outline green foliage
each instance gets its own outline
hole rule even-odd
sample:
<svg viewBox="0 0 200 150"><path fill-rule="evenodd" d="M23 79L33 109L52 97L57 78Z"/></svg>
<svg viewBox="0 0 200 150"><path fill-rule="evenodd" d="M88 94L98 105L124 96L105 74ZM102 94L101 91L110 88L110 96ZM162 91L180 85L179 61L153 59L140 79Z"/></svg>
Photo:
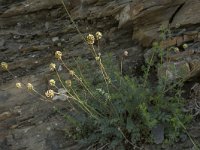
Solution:
<svg viewBox="0 0 200 150"><path fill-rule="evenodd" d="M149 66L153 66L150 61L146 68L144 78L136 78L128 76L122 76L117 65L117 61L112 59L110 54L102 59L105 67L111 81L112 82L107 85L101 76L101 72L97 71L96 72L92 71L94 67L88 63L84 65L84 61L80 59L76 61L78 65L81 64L82 68L80 73L77 69L77 75L88 76L84 80L87 84L94 95L94 97L90 95L84 90L77 86L72 87L79 93L80 99L86 100L87 105L97 112L93 116L83 111L84 114L82 118L77 120L79 122L77 127L75 126L71 133L75 132L75 139L79 139L82 143L91 145L94 144L100 147L106 145L108 150L120 146L122 150L135 147L140 147L141 143L152 143L153 141L151 132L153 128L160 124L164 126L164 135L165 139L163 142L172 143L178 139L183 130L182 124L186 124L190 120L190 116L182 112L182 109L184 104L184 100L181 96L182 92L180 86L173 86L163 81L155 82L153 88L150 84L148 76L150 70ZM81 107L76 106L81 112ZM80 130L73 130L77 128Z"/></svg>
<svg viewBox="0 0 200 150"><path fill-rule="evenodd" d="M172 36L172 35L171 31L169 27L166 27L162 25L163 26L160 26L159 30L160 34L160 38L163 40L165 40L170 37Z"/></svg>

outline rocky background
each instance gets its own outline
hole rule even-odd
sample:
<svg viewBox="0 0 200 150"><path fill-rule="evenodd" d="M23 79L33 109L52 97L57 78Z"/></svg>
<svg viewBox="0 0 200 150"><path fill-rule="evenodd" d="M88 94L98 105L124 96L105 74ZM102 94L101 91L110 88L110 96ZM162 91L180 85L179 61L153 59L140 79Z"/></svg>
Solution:
<svg viewBox="0 0 200 150"><path fill-rule="evenodd" d="M185 77L189 80L199 76L200 70L200 0L164 0L160 1L156 0L63 0L80 30L84 35L98 31L102 32L104 37L100 44L103 52L112 52L116 57L121 54L126 50L129 52L129 60L126 64L125 69L132 73L136 73L145 59L151 51L152 42L158 40L160 26L172 29L172 35L160 44L164 48L172 46L176 46L180 48L180 53L170 53L169 57L171 61L164 63L163 67L158 75L168 72L171 79L179 78L179 68L184 71L183 77ZM25 82L31 82L42 92L47 89L47 83L49 76L48 66L50 62L54 61L53 56L55 50L64 50L65 55L64 59L70 61L74 57L80 56L85 59L91 60L89 52L74 28L63 7L60 1L50 0L0 0L0 62L4 61L9 63L10 69L17 77ZM80 148L71 141L65 139L65 133L66 121L52 109L56 106L63 111L67 111L67 107L64 102L60 101L53 103L47 103L39 100L37 96L29 94L25 91L15 89L15 79L9 74L0 70L0 150L76 150ZM189 129L193 137L200 141L200 122L196 121L194 126ZM191 149L192 145L188 140L183 138L183 140L179 147L174 146L174 149ZM166 69L168 65L174 65L178 68L176 72ZM182 47L184 43L188 43L188 48L184 49ZM190 82L193 87L194 82ZM196 92L200 89L195 88ZM200 110L195 109L196 113ZM147 147L147 149L156 149L152 148ZM197 94L195 98L199 99Z"/></svg>

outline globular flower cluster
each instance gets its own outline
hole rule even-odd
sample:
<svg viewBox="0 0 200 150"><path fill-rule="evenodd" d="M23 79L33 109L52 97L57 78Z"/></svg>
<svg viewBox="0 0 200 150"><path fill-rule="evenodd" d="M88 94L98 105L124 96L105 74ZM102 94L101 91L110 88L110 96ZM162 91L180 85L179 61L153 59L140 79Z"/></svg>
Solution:
<svg viewBox="0 0 200 150"><path fill-rule="evenodd" d="M55 80L54 79L50 79L52 80L49 80L49 85L51 86L55 86L56 84Z"/></svg>
<svg viewBox="0 0 200 150"><path fill-rule="evenodd" d="M96 31L96 39L99 40L102 38L102 33L98 31L97 33Z"/></svg>
<svg viewBox="0 0 200 150"><path fill-rule="evenodd" d="M69 73L71 76L74 76L75 74L76 73L72 70L70 70Z"/></svg>
<svg viewBox="0 0 200 150"><path fill-rule="evenodd" d="M124 56L127 57L128 55L128 51L124 51Z"/></svg>
<svg viewBox="0 0 200 150"><path fill-rule="evenodd" d="M72 85L72 81L70 80L66 80L65 83L68 87L71 87Z"/></svg>
<svg viewBox="0 0 200 150"><path fill-rule="evenodd" d="M52 63L49 65L50 71L54 71L56 68L56 64Z"/></svg>
<svg viewBox="0 0 200 150"><path fill-rule="evenodd" d="M63 59L62 58L62 52L60 51L56 51L55 54L55 58L57 58L59 60Z"/></svg>
<svg viewBox="0 0 200 150"><path fill-rule="evenodd" d="M1 62L1 68L4 70L8 70L8 64L5 62Z"/></svg>
<svg viewBox="0 0 200 150"><path fill-rule="evenodd" d="M180 52L178 47L175 47L174 50L174 52L179 53Z"/></svg>
<svg viewBox="0 0 200 150"><path fill-rule="evenodd" d="M17 89L18 88L22 88L22 86L20 82L19 82L17 83L16 84Z"/></svg>
<svg viewBox="0 0 200 150"><path fill-rule="evenodd" d="M33 85L30 83L27 84L27 88L29 91L33 91L34 89Z"/></svg>
<svg viewBox="0 0 200 150"><path fill-rule="evenodd" d="M95 41L95 37L91 34L89 34L86 38L87 42L89 45L93 45Z"/></svg>
<svg viewBox="0 0 200 150"><path fill-rule="evenodd" d="M88 34L86 38L86 40L89 45L93 45L95 41L95 38L93 34ZM102 33L98 31L97 33L96 31L95 37L96 35L96 40L100 40L102 37Z"/></svg>
<svg viewBox="0 0 200 150"><path fill-rule="evenodd" d="M98 56L94 58L96 59L94 60L99 61L100 59L100 57Z"/></svg>
<svg viewBox="0 0 200 150"><path fill-rule="evenodd" d="M50 89L51 90L47 90L45 93L46 97L49 98L53 98L55 94L55 92L54 91Z"/></svg>
<svg viewBox="0 0 200 150"><path fill-rule="evenodd" d="M188 48L188 45L187 44L183 44L183 48L186 49Z"/></svg>

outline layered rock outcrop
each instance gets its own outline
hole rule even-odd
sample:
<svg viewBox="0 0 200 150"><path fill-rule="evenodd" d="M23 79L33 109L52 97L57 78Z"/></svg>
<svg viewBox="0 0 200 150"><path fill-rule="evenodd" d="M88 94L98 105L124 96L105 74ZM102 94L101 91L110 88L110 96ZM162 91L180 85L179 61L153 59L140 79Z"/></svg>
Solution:
<svg viewBox="0 0 200 150"><path fill-rule="evenodd" d="M182 46L182 44L187 42L189 46L188 51L192 49L191 59L188 59L188 54L183 50L178 54L174 54L170 55L170 59L178 63L180 59L189 64L189 73L193 66L199 65L199 57L200 20L199 16L200 12L200 0L164 0L160 1L154 0L64 0L65 3L76 24L84 35L88 33L95 33L97 30L102 32L104 37L101 43L101 48L106 52L110 51L114 53L114 57L120 54L125 50L128 50L130 55L127 69L133 73L141 64L143 60L144 49L151 47L152 42L158 39L160 26L169 27L172 29L172 36L163 42L163 47L166 48L172 46ZM10 69L16 76L25 81L30 81L42 91L46 90L48 77L43 74L49 74L48 68L49 62L53 61L53 54L55 50L62 49L64 53L64 60L70 60L70 58L79 56L91 60L89 52L74 28L65 12L60 1L50 0L0 0L0 62L4 61L9 63ZM63 130L65 127L65 123L61 117L53 112L53 105L40 101L36 96L30 95L22 91L15 90L14 85L15 81L11 75L1 70L0 73L0 149L5 150L10 150L25 149L29 150L38 149L44 150L67 149L79 149L70 143L65 142ZM65 107L62 102L58 101L55 105L65 111Z"/></svg>

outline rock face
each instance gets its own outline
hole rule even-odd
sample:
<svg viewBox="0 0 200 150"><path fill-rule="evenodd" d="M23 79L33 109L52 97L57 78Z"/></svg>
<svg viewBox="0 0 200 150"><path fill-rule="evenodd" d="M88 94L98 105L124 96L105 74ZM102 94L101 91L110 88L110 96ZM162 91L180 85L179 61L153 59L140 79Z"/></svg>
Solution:
<svg viewBox="0 0 200 150"><path fill-rule="evenodd" d="M98 31L102 32L104 37L100 44L103 51L107 52L109 51L113 52L115 56L122 54L124 50L128 50L130 55L129 68L133 73L143 61L143 47L150 47L153 41L159 38L159 26L171 27L173 31L172 37L163 41L163 47L180 46L186 42L192 45L190 47L195 47L195 51L189 61L181 55L174 57L177 55L169 56L176 61L182 60L190 70L199 66L199 60L198 53L199 47L198 43L200 36L200 20L199 16L200 12L200 0L164 0L160 1L154 0L64 0L65 3L76 24L84 35ZM47 83L43 81L48 80L48 76L44 76L44 74L49 74L48 69L49 62L53 61L53 55L55 50L59 49L63 50L65 60L70 60L70 58L79 56L87 59L91 58L88 50L81 38L73 27L63 8L60 1L50 0L0 0L0 62L4 61L9 63L10 69L14 74L24 81L33 82L43 93L47 88ZM32 150L36 149L43 150L79 149L71 143L65 142L64 134L63 130L67 123L58 115L54 113L53 106L56 106L63 110L67 109L61 100L52 105L39 100L36 96L30 95L22 91L17 91L14 87L14 81L11 75L0 70L0 150L12 150L23 149ZM176 30L177 25L180 27Z"/></svg>
<svg viewBox="0 0 200 150"><path fill-rule="evenodd" d="M200 44L199 42L189 46L188 48L183 50L183 51L176 53L171 52L171 54L167 54L166 59L166 60L163 64L158 70L158 76L162 78L163 77L165 77L170 80L173 81L177 79L184 79L185 81L194 77L195 77L199 76L200 72L200 67L199 50Z"/></svg>

